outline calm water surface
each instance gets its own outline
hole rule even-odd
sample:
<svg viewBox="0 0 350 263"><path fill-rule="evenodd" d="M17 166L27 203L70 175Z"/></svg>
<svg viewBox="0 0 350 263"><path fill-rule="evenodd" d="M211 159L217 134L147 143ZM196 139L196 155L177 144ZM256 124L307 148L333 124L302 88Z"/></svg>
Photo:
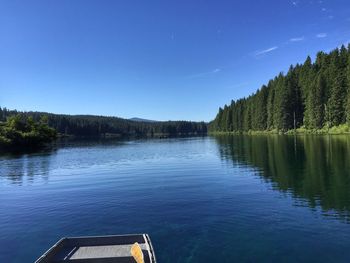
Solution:
<svg viewBox="0 0 350 263"><path fill-rule="evenodd" d="M0 262L32 262L62 236L147 233L151 236L159 262L350 262L350 137L335 136L330 137L238 136L116 142L69 142L47 152L14 156L0 156Z"/></svg>

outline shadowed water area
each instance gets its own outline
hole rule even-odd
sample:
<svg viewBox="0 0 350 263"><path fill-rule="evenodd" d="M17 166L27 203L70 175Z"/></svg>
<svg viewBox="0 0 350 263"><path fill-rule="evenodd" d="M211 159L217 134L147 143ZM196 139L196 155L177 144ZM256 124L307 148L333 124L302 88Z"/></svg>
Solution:
<svg viewBox="0 0 350 263"><path fill-rule="evenodd" d="M122 141L68 141L46 151L38 153L0 156L0 262L32 262L61 237L66 236L138 233L149 233L159 262L350 262L350 138L346 136L220 136L216 137Z"/></svg>

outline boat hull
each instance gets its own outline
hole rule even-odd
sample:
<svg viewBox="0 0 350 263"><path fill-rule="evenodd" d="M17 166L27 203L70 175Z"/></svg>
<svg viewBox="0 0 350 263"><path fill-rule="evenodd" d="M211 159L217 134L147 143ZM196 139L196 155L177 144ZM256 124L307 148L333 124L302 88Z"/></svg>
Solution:
<svg viewBox="0 0 350 263"><path fill-rule="evenodd" d="M63 262L86 263L134 263L135 261L131 255L130 250L132 245L137 242L141 247L144 257L144 263L155 263L156 260L152 244L148 235L146 234L134 234L132 235L95 236L87 237L67 237L60 240L39 258L35 263L59 263Z"/></svg>

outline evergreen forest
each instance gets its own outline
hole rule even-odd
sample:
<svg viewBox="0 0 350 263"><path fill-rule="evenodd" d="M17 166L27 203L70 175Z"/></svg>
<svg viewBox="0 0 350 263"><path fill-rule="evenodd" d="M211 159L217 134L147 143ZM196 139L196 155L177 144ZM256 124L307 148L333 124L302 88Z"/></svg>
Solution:
<svg viewBox="0 0 350 263"><path fill-rule="evenodd" d="M214 132L237 132L266 131L285 132L293 130L300 131L304 130L317 131L326 131L335 127L343 128L345 132L349 132L350 114L350 44L348 47L342 46L328 53L320 52L318 53L314 62L308 56L304 63L291 66L286 74L282 73L272 79L253 94L247 97L236 100L232 100L230 104L220 108L215 118L209 125L209 131Z"/></svg>

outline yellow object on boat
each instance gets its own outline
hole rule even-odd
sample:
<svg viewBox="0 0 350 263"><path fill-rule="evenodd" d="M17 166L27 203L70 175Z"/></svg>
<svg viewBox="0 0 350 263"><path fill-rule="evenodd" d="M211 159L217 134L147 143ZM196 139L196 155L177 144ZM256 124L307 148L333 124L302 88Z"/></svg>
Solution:
<svg viewBox="0 0 350 263"><path fill-rule="evenodd" d="M144 259L142 250L140 246L136 241L132 246L131 249L131 254L134 258L137 263L144 263Z"/></svg>

